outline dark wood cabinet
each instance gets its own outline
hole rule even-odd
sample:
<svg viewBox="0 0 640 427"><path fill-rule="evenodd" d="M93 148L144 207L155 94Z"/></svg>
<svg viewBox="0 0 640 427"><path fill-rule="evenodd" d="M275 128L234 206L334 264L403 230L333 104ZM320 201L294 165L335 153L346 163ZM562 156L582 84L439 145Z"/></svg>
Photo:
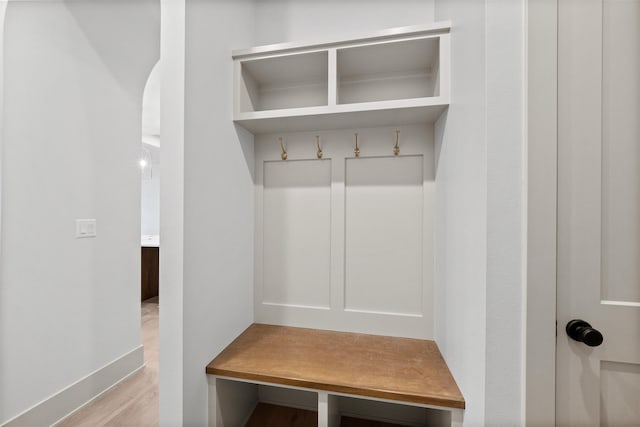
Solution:
<svg viewBox="0 0 640 427"><path fill-rule="evenodd" d="M141 301L143 301L159 295L159 247L141 247Z"/></svg>

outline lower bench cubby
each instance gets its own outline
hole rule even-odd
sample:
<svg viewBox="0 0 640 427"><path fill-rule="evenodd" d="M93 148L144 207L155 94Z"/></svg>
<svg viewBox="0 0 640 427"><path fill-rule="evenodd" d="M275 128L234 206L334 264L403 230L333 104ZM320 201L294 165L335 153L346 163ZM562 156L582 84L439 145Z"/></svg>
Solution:
<svg viewBox="0 0 640 427"><path fill-rule="evenodd" d="M336 396L337 411L340 418L339 427L365 427L426 426L451 426L451 412L437 409L427 408L396 403L378 401L352 397Z"/></svg>
<svg viewBox="0 0 640 427"><path fill-rule="evenodd" d="M283 427L289 426L312 427L318 425L318 394L312 391L298 390L266 385L234 381L236 380L209 377L210 388L215 400L210 407L210 425L240 427L240 426Z"/></svg>
<svg viewBox="0 0 640 427"><path fill-rule="evenodd" d="M209 381L215 400L211 410L211 425L231 427L303 427L330 426L351 427L450 426L452 422L451 411L403 404L398 402L389 402L332 394L320 391L287 388L275 385L257 384L221 378L211 377Z"/></svg>

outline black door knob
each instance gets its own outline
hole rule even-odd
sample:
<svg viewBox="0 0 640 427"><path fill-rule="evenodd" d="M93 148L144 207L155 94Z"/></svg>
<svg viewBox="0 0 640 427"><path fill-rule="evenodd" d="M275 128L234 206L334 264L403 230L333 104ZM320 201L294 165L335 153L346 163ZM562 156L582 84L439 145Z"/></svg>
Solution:
<svg viewBox="0 0 640 427"><path fill-rule="evenodd" d="M592 347L598 347L603 341L603 335L596 329L592 328L590 324L583 320L575 319L568 322L566 326L566 332L568 336L574 340L581 342Z"/></svg>

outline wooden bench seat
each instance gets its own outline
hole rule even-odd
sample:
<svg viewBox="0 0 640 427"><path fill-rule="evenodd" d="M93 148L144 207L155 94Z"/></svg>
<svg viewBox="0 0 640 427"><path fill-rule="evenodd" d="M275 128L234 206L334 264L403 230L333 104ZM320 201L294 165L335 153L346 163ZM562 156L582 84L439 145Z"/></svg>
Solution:
<svg viewBox="0 0 640 427"><path fill-rule="evenodd" d="M207 374L252 382L267 383L358 396L446 408L464 409L465 401L434 341L370 335L258 324L253 324L235 340L206 367Z"/></svg>

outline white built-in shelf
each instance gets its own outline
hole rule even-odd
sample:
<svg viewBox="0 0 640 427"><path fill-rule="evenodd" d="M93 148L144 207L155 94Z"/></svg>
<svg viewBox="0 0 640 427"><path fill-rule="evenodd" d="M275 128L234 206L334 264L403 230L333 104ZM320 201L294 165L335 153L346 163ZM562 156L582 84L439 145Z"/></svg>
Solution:
<svg viewBox="0 0 640 427"><path fill-rule="evenodd" d="M434 122L449 104L449 69L450 59L449 38L450 22L429 25L406 27L387 30L365 37L311 44L290 43L258 47L234 51L235 73L234 121L254 133L351 128Z"/></svg>
<svg viewBox="0 0 640 427"><path fill-rule="evenodd" d="M240 99L240 111L249 113L285 109L293 109L316 106L326 106L328 102L328 53L324 51L250 60L242 62L241 68L242 74L241 78L244 87L243 95Z"/></svg>

